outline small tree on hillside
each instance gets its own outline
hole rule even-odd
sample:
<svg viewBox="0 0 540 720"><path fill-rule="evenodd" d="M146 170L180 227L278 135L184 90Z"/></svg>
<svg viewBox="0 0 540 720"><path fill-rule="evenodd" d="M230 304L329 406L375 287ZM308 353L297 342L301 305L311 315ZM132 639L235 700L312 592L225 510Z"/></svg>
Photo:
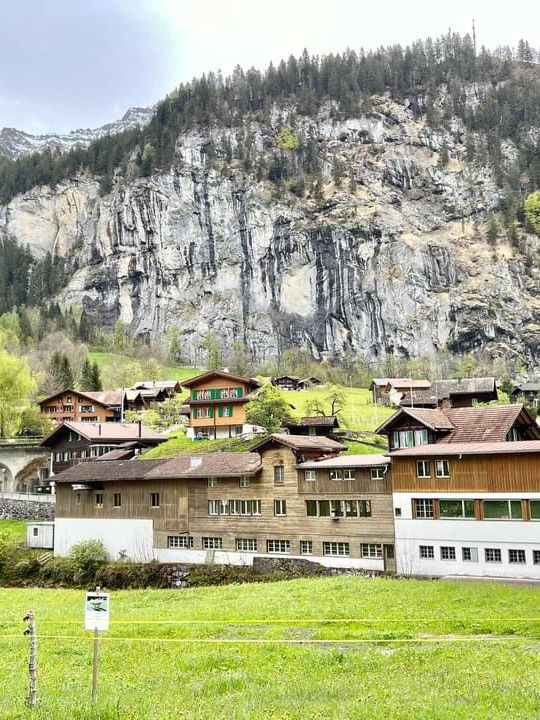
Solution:
<svg viewBox="0 0 540 720"><path fill-rule="evenodd" d="M264 427L268 433L278 432L287 421L291 419L290 407L280 390L269 384L264 386L257 396L247 403L246 412L246 419L248 423Z"/></svg>

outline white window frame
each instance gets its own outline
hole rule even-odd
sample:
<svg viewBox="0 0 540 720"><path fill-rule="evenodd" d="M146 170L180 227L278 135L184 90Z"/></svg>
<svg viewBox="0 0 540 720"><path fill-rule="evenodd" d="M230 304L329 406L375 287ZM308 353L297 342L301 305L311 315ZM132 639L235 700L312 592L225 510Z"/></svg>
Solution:
<svg viewBox="0 0 540 720"><path fill-rule="evenodd" d="M382 480L384 479L385 471L386 468L383 466L378 466L380 467L375 467L371 469L371 479L374 480Z"/></svg>
<svg viewBox="0 0 540 720"><path fill-rule="evenodd" d="M99 492L95 493L95 507L98 508L103 508L104 504L104 496L103 492Z"/></svg>
<svg viewBox="0 0 540 720"><path fill-rule="evenodd" d="M217 550L221 550L223 545L222 537L217 537L203 536L201 539L202 548L206 550L211 549Z"/></svg>
<svg viewBox="0 0 540 720"><path fill-rule="evenodd" d="M448 459L440 459L436 461L436 478L441 478L441 479L450 477L450 463Z"/></svg>
<svg viewBox="0 0 540 720"><path fill-rule="evenodd" d="M479 562L478 555L478 548L473 546L469 546L465 547L462 547L462 562ZM465 556L469 553L469 557Z"/></svg>
<svg viewBox="0 0 540 720"><path fill-rule="evenodd" d="M312 482L316 481L316 472L313 468L309 470L305 470L304 473L304 481L308 482Z"/></svg>
<svg viewBox="0 0 540 720"><path fill-rule="evenodd" d="M272 554L290 554L290 540L278 539L267 539L266 543L266 547L267 553Z"/></svg>
<svg viewBox="0 0 540 720"><path fill-rule="evenodd" d="M113 493L113 508L117 509L122 507L122 494L120 493Z"/></svg>
<svg viewBox="0 0 540 720"><path fill-rule="evenodd" d="M279 517L285 517L287 514L286 503L286 499L274 499L274 516Z"/></svg>
<svg viewBox="0 0 540 720"><path fill-rule="evenodd" d="M185 535L173 535L171 536L167 536L167 547L173 549L193 549L193 537Z"/></svg>
<svg viewBox="0 0 540 720"><path fill-rule="evenodd" d="M251 483L251 478L247 476L241 476L239 480L239 487L243 488L248 487L250 487Z"/></svg>
<svg viewBox="0 0 540 720"><path fill-rule="evenodd" d="M456 554L456 550L455 546L440 546L440 559L443 561L455 561L457 556Z"/></svg>
<svg viewBox="0 0 540 720"><path fill-rule="evenodd" d="M419 545L419 555L420 559L434 559L434 546L430 545Z"/></svg>
<svg viewBox="0 0 540 720"><path fill-rule="evenodd" d="M433 498L414 498L415 508L415 514L416 518L425 519L433 519L435 516L435 504Z"/></svg>
<svg viewBox="0 0 540 720"><path fill-rule="evenodd" d="M283 463L282 464L274 465L274 485L284 485L285 481L285 472Z"/></svg>
<svg viewBox="0 0 540 720"><path fill-rule="evenodd" d="M300 540L299 543L300 554L305 555L312 555L313 553L313 541L311 540Z"/></svg>
<svg viewBox="0 0 540 720"><path fill-rule="evenodd" d="M532 553L533 555L533 565L540 565L540 549L533 549Z"/></svg>
<svg viewBox="0 0 540 720"><path fill-rule="evenodd" d="M418 460L416 464L417 466L417 477L423 479L431 477L431 464L429 460ZM422 466L422 474L420 471L420 466ZM427 475L425 472L427 465Z"/></svg>
<svg viewBox="0 0 540 720"><path fill-rule="evenodd" d="M354 468L344 468L343 471L343 479L346 480L355 480L356 478L356 472Z"/></svg>
<svg viewBox="0 0 540 720"><path fill-rule="evenodd" d="M383 558L383 551L382 544L376 543L361 543L360 546L361 555L363 558L378 559Z"/></svg>
<svg viewBox="0 0 540 720"><path fill-rule="evenodd" d="M495 499L491 500L483 499L482 502L482 515L484 520L489 522L490 521L502 522L513 521L523 521L523 506L521 500L517 499L503 499ZM485 517L485 502L506 502L508 511L508 517L500 518ZM520 517L513 517L512 512L512 503L519 503L521 513Z"/></svg>
<svg viewBox="0 0 540 720"><path fill-rule="evenodd" d="M151 492L150 495L150 507L153 509L158 509L160 506L160 493L158 492ZM157 502L154 501L157 499Z"/></svg>
<svg viewBox="0 0 540 720"><path fill-rule="evenodd" d="M208 500L208 515L211 516L217 516L221 513L219 512L220 508L220 501L217 499L212 499Z"/></svg>
<svg viewBox="0 0 540 720"><path fill-rule="evenodd" d="M207 481L207 486L210 487L216 487L219 485L219 481L217 477L209 477Z"/></svg>
<svg viewBox="0 0 540 720"><path fill-rule="evenodd" d="M323 541L323 555L328 556L333 556L350 557L350 543L346 542L336 541Z"/></svg>
<svg viewBox="0 0 540 720"><path fill-rule="evenodd" d="M508 560L509 564L527 564L526 555L526 550L519 548L510 548L508 551Z"/></svg>
<svg viewBox="0 0 540 720"><path fill-rule="evenodd" d="M237 552L257 552L257 538L235 538L235 548Z"/></svg>
<svg viewBox="0 0 540 720"><path fill-rule="evenodd" d="M475 513L474 500L470 499L453 498L446 497L442 498L439 498L439 519L444 520L475 520ZM440 503L445 501L454 502L461 502L462 512L461 516L449 516L443 515L441 511L441 507ZM473 516L465 516L465 503L473 503Z"/></svg>
<svg viewBox="0 0 540 720"><path fill-rule="evenodd" d="M485 563L491 563L498 564L502 563L502 552L500 548L485 548L484 551ZM491 558L488 557L489 554L493 554Z"/></svg>

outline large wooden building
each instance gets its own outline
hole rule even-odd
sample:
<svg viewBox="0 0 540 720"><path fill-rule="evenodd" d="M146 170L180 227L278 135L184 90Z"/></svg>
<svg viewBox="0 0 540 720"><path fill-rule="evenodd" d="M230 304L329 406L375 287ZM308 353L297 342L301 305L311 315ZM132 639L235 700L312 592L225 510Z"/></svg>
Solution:
<svg viewBox="0 0 540 720"><path fill-rule="evenodd" d="M250 453L216 453L179 456L169 461L143 461L82 463L57 476L57 508L55 526L55 553L65 555L73 544L92 537L102 538L111 556L126 552L132 559L171 562L208 562L250 564L256 555L308 558L329 565L394 571L393 521L391 489L387 458L380 456L338 456L345 447L328 438L276 435L268 436Z"/></svg>
<svg viewBox="0 0 540 720"><path fill-rule="evenodd" d="M95 423L120 422L122 414L122 407L125 402L123 390L92 392L83 392L70 389L66 389L46 398L39 403L41 414L59 423L67 421L75 421Z"/></svg>
<svg viewBox="0 0 540 720"><path fill-rule="evenodd" d="M215 370L207 372L182 383L183 387L187 388L190 394L188 401L190 418L187 430L187 436L191 438L200 437L215 438L231 438L250 433L254 427L246 422L245 407L251 396L261 386L257 380L237 375L224 371Z"/></svg>

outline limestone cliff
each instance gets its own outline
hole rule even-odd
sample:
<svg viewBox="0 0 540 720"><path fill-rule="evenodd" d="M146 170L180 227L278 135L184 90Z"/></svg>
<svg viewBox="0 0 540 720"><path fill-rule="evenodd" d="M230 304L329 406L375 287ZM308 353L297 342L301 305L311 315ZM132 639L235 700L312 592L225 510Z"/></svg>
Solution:
<svg viewBox="0 0 540 720"><path fill-rule="evenodd" d="M435 131L415 119L407 106L379 97L368 115L342 120L333 119L330 106L314 118L296 118L291 125L302 142L309 136L316 138L324 181L323 196L276 194L274 186L220 160L224 141L235 147L239 131L252 133L258 159L274 148L277 131L290 122L288 113L277 110L264 124L247 118L243 127L226 130L218 127L184 134L178 139L175 164L169 173L129 181L118 177L110 194L101 198L97 181L89 177L20 195L0 211L0 233L28 244L37 255L49 250L72 259L73 275L60 300L82 307L107 326L122 318L133 334L161 341L173 325L182 331L186 361L197 362L204 335L210 327L225 347L240 338L261 361L292 345L307 347L317 357L340 354L350 349L374 359L388 353L410 356L443 348L461 352L488 346L495 354L518 353L530 363L538 359L540 334L539 269L534 259L538 240L527 238L527 256L500 238L495 248L484 239L482 223L500 204L500 193L488 167L465 162L464 132L457 122L450 131ZM336 157L345 171L339 188L331 179ZM516 150L509 143L503 150L510 158ZM442 162L442 145L450 160Z"/></svg>

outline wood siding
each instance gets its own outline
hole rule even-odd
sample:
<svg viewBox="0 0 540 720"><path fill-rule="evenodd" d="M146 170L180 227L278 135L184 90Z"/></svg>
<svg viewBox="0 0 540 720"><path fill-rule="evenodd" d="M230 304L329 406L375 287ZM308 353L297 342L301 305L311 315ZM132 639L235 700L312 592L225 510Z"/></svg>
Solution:
<svg viewBox="0 0 540 720"><path fill-rule="evenodd" d="M69 421L78 421L91 420L97 422L115 421L120 419L119 413L111 409L99 402L82 396L75 391L64 393L44 402L40 403L41 414L45 417L54 419L58 422ZM93 406L94 411L90 412L79 412L79 406ZM72 410L66 410L63 408L71 406ZM71 398L71 402L67 401Z"/></svg>
<svg viewBox="0 0 540 720"><path fill-rule="evenodd" d="M494 455L463 455L461 459L456 456L444 457L444 445L441 445L441 453L439 458L427 458L431 463L431 478L417 478L417 461L424 458L392 458L392 481L395 492L432 492L436 493L461 492L482 492L497 493L520 492L540 492L540 454L529 453ZM435 461L445 459L449 460L450 478L438 478L435 474Z"/></svg>

